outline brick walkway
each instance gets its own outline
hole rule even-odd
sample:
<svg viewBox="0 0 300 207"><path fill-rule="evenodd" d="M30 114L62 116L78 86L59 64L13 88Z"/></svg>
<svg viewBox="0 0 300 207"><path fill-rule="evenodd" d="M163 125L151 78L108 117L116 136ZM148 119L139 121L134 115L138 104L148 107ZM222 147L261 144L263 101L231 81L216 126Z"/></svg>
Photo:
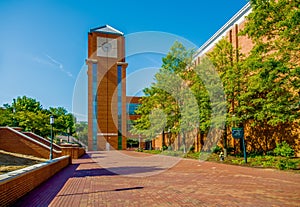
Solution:
<svg viewBox="0 0 300 207"><path fill-rule="evenodd" d="M73 164L67 167L17 202L15 206L130 206L244 206L300 206L300 174L267 169L257 169L192 160L171 158L163 156L154 156L133 152L97 152L91 153L78 160L73 160Z"/></svg>

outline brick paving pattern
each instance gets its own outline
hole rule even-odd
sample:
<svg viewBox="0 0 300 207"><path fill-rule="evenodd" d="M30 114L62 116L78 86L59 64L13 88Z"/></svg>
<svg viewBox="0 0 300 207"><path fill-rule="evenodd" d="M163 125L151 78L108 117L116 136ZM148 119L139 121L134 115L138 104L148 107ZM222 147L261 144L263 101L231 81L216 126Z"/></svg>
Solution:
<svg viewBox="0 0 300 207"><path fill-rule="evenodd" d="M136 152L112 151L110 152L92 152L80 159L73 160L73 164L67 167L17 202L14 206L138 206L244 206L300 206L300 174L275 170L242 167L208 162L202 162L194 160L167 158L163 156L152 156ZM164 165L163 162L174 162L170 165ZM158 160L163 160L160 164Z"/></svg>

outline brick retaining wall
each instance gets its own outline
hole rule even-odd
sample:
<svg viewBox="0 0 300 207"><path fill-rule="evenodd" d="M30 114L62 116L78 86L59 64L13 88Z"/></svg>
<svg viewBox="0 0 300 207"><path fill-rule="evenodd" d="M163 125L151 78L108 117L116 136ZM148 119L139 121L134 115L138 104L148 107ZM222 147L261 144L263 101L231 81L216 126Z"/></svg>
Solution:
<svg viewBox="0 0 300 207"><path fill-rule="evenodd" d="M0 206L7 206L11 205L18 199L27 193L32 190L55 174L56 173L71 163L71 156L64 156L59 158L58 158L42 163L38 164L2 175L0 175Z"/></svg>
<svg viewBox="0 0 300 207"><path fill-rule="evenodd" d="M72 159L77 159L81 157L81 156L85 154L85 149L81 147L78 147L78 145L66 144L65 144L61 146L62 154L62 156L66 155L70 155Z"/></svg>
<svg viewBox="0 0 300 207"><path fill-rule="evenodd" d="M8 127L0 127L0 149L10 152L18 153L27 155L31 155L36 157L49 158L49 153L50 147L18 131ZM53 150L53 157L56 158L61 156L61 151Z"/></svg>
<svg viewBox="0 0 300 207"><path fill-rule="evenodd" d="M40 142L41 143L42 143L49 147L51 142L48 140L31 132L21 132L24 134ZM53 149L59 151L61 151L60 145L59 147L57 144L53 143Z"/></svg>

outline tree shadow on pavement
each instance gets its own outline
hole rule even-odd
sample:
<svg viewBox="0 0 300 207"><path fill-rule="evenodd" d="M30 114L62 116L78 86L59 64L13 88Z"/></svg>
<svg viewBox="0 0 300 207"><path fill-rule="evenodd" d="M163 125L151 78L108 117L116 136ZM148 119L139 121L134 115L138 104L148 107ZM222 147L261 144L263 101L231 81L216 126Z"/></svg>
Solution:
<svg viewBox="0 0 300 207"><path fill-rule="evenodd" d="M101 168L99 165L99 168L89 169L76 170L76 171L73 176L73 177L77 177L96 176L105 176L124 175L131 175L136 174L149 173L151 172L165 170L164 168L161 168L153 166L125 166L119 167Z"/></svg>
<svg viewBox="0 0 300 207"><path fill-rule="evenodd" d="M107 190L101 190L90 192L86 192L76 193L68 194L58 195L58 197L70 196L77 195L90 194L95 193L106 192L121 191L139 190L143 189L144 187L141 186L138 186L134 187L122 188Z"/></svg>

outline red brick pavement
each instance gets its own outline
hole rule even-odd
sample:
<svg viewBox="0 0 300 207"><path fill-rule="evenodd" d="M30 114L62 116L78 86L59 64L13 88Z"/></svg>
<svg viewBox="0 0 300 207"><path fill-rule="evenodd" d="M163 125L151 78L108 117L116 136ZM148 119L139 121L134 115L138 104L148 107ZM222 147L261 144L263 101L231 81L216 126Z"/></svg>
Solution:
<svg viewBox="0 0 300 207"><path fill-rule="evenodd" d="M114 152L99 152L92 153L78 160L74 160L73 164L63 170L17 202L15 206L129 206L247 206L300 206L300 174L267 169L259 169L243 167L214 163L183 159L178 161L173 167L165 170L163 165L156 166L150 161L146 159L136 165L132 163L126 169L123 157L109 157ZM138 157L149 157L143 153L129 152L124 152L123 156L132 159ZM117 163L104 169L101 165L108 165L104 162L109 158L110 163ZM147 173L156 171L160 172L157 174L147 174Z"/></svg>

